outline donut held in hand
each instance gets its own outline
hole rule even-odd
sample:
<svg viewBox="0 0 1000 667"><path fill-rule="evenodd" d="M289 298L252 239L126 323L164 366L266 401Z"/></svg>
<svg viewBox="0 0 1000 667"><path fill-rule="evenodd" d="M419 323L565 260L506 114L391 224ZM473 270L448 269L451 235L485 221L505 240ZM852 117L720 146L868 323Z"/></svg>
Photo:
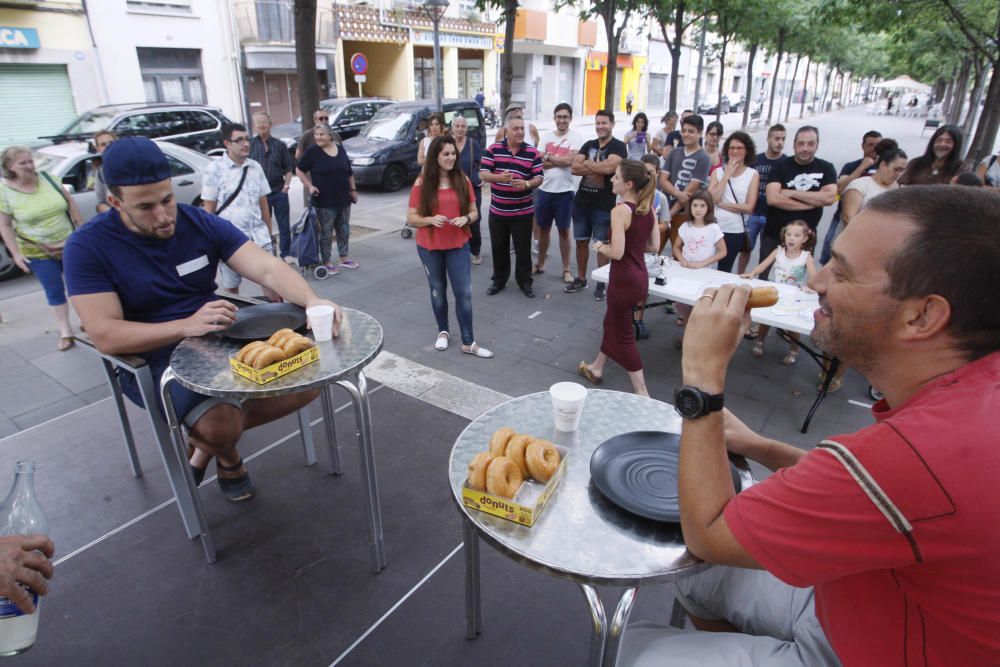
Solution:
<svg viewBox="0 0 1000 667"><path fill-rule="evenodd" d="M526 456L526 464L531 477L543 484L548 482L559 466L561 458L559 453L554 444L546 440L536 439L527 445Z"/></svg>
<svg viewBox="0 0 1000 667"><path fill-rule="evenodd" d="M486 477L489 464L493 461L494 457L487 452L482 452L474 457L468 466L468 483L469 487L479 491L487 491Z"/></svg>
<svg viewBox="0 0 1000 667"><path fill-rule="evenodd" d="M488 465L486 475L486 488L488 493L504 497L512 500L523 482L523 477L517 465L509 457L501 456L493 459Z"/></svg>
<svg viewBox="0 0 1000 667"><path fill-rule="evenodd" d="M778 303L779 295L777 288L770 286L753 287L747 304L747 308L760 308L769 307Z"/></svg>

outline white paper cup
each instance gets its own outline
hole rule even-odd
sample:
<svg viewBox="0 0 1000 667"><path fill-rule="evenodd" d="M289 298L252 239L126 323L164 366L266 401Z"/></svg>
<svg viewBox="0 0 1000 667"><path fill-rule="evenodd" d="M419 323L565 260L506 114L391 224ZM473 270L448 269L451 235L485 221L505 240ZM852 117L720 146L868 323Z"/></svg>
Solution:
<svg viewBox="0 0 1000 667"><path fill-rule="evenodd" d="M308 308L306 312L309 325L317 342L328 341L332 339L332 330L334 319L335 310L333 306L327 305L319 305Z"/></svg>
<svg viewBox="0 0 1000 667"><path fill-rule="evenodd" d="M587 394L587 389L580 384L569 382L560 382L551 386L550 391L553 407L554 426L558 431L569 432L576 431L579 425L583 407Z"/></svg>

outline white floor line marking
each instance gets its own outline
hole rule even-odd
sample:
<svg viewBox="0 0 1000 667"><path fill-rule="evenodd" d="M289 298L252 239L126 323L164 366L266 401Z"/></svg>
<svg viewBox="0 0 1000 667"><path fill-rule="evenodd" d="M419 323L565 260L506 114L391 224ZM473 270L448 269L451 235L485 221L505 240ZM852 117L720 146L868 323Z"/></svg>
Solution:
<svg viewBox="0 0 1000 667"><path fill-rule="evenodd" d="M539 311L535 311L535 312L528 316L528 319L533 319L542 313L541 312L539 309Z"/></svg>
<svg viewBox="0 0 1000 667"><path fill-rule="evenodd" d="M868 409L872 408L874 404L871 404L855 400L849 400L848 402L856 406Z"/></svg>
<svg viewBox="0 0 1000 667"><path fill-rule="evenodd" d="M356 640L335 660L331 663L330 667L335 667L349 654L370 634L376 629L400 606L410 597L430 578L443 566L464 546L464 542L458 545L414 586L387 611Z"/></svg>
<svg viewBox="0 0 1000 667"><path fill-rule="evenodd" d="M172 498L106 533L87 544L80 547L54 562L53 566L58 565L102 542L131 526L176 502L176 498ZM245 461L251 461L278 446L299 435L300 429L296 430L278 440L259 451L246 457ZM351 401L335 409L335 413L340 412L352 406ZM379 385L368 392L369 396L387 385ZM318 418L309 423L313 427L321 423L324 418ZM217 474L203 480L203 484L216 480Z"/></svg>
<svg viewBox="0 0 1000 667"><path fill-rule="evenodd" d="M50 423L76 413L91 407L106 400L110 400L113 397L109 395L92 403L85 405L66 413L49 419L45 421L4 437L0 439L0 443L8 439L13 438Z"/></svg>

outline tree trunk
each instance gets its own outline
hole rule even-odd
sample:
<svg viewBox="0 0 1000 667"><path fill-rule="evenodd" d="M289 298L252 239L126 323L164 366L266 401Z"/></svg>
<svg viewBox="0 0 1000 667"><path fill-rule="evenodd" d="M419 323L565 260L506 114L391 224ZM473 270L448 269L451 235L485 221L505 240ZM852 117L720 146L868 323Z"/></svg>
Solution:
<svg viewBox="0 0 1000 667"><path fill-rule="evenodd" d="M756 42L750 45L747 72L746 99L745 99L741 126L745 129L748 125L748 121L750 108L753 102L753 80L754 82L753 70L756 54L758 49L758 45Z"/></svg>
<svg viewBox="0 0 1000 667"><path fill-rule="evenodd" d="M950 114L950 109L952 105L956 78L958 73L958 68L954 67L947 84L942 110L942 118L947 119Z"/></svg>
<svg viewBox="0 0 1000 667"><path fill-rule="evenodd" d="M795 64L793 71L791 82L791 88L786 105L785 118L785 122L788 122L790 113L791 104L794 97L795 89L795 81L799 67L801 58L801 54L797 54Z"/></svg>
<svg viewBox="0 0 1000 667"><path fill-rule="evenodd" d="M773 111L776 91L778 86L778 76L782 58L784 54L784 43L786 32L786 28L779 28L778 49L776 65L772 74L772 84L767 119L767 125L772 125Z"/></svg>
<svg viewBox="0 0 1000 667"><path fill-rule="evenodd" d="M816 107L816 102L818 98L819 88L819 76L820 64L816 63L814 70L814 83L812 99L813 107L812 112L814 115L820 111Z"/></svg>
<svg viewBox="0 0 1000 667"><path fill-rule="evenodd" d="M829 93L830 95L831 83L833 82L834 68L828 65L824 85L823 93L820 104L820 112L825 113Z"/></svg>
<svg viewBox="0 0 1000 667"><path fill-rule="evenodd" d="M953 102L948 114L948 124L959 124L968 89L968 82L971 70L971 58L965 57L962 61L960 72L956 82L953 97Z"/></svg>
<svg viewBox="0 0 1000 667"><path fill-rule="evenodd" d="M500 123L505 119L504 111L510 103L513 74L513 56L514 36L518 5L518 0L506 0L504 8L505 22L504 51L501 55L500 109L496 110Z"/></svg>
<svg viewBox="0 0 1000 667"><path fill-rule="evenodd" d="M803 82L803 94L800 106L800 114L799 118L802 119L804 116L805 107L807 94L806 93L808 85L808 79L811 65L813 65L810 58L807 62L807 67L804 75Z"/></svg>
<svg viewBox="0 0 1000 667"><path fill-rule="evenodd" d="M984 92L989 71L984 62L977 56L974 62L976 71L975 86L970 99L970 106L963 124L963 137L971 137L976 117Z"/></svg>
<svg viewBox="0 0 1000 667"><path fill-rule="evenodd" d="M316 63L316 47L315 38L316 32L317 0L294 0L294 23L295 51L300 110L303 132L314 125L313 114L319 107L319 91L317 83L318 77Z"/></svg>
<svg viewBox="0 0 1000 667"><path fill-rule="evenodd" d="M982 113L979 119L975 134L969 148L967 158L976 164L992 152L992 148L995 144L1000 123L1000 60L995 60L992 64L992 74Z"/></svg>
<svg viewBox="0 0 1000 667"><path fill-rule="evenodd" d="M617 59L619 47L614 28L615 24L615 11L617 3L615 0L605 0L605 10L602 14L608 43L607 72L605 83L604 100L603 108L608 109L613 112L617 110L617 100L614 99L617 76Z"/></svg>
<svg viewBox="0 0 1000 667"><path fill-rule="evenodd" d="M716 116L716 121L720 121L721 117L721 111L723 95L725 66L725 57L729 39L727 38L723 38L720 59L720 72L719 77Z"/></svg>

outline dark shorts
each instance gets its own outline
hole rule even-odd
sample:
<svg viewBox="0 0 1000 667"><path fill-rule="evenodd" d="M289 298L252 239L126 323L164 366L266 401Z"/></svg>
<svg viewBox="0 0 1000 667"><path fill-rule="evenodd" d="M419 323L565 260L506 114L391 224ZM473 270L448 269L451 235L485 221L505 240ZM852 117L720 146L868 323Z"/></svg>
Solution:
<svg viewBox="0 0 1000 667"><path fill-rule="evenodd" d="M201 417L210 410L219 405L231 405L241 410L241 403L234 399L228 399L213 397L196 393L185 388L175 382L170 387L171 396L177 418L189 432ZM135 376L131 373L118 369L118 377L123 393L134 403L139 407L146 408L142 399ZM163 362L152 361L149 366L152 374L153 386L156 397L157 408L165 419L164 407L159 397L159 387L160 379L168 364Z"/></svg>
<svg viewBox="0 0 1000 667"><path fill-rule="evenodd" d="M574 194L572 191L553 193L538 190L536 194L535 207L535 221L539 228L550 229L554 221L558 230L568 230L572 221L572 210Z"/></svg>
<svg viewBox="0 0 1000 667"><path fill-rule="evenodd" d="M610 211L606 211L595 208L582 208L574 203L572 210L574 237L576 241L587 241L591 240L608 242L609 238L610 224Z"/></svg>

